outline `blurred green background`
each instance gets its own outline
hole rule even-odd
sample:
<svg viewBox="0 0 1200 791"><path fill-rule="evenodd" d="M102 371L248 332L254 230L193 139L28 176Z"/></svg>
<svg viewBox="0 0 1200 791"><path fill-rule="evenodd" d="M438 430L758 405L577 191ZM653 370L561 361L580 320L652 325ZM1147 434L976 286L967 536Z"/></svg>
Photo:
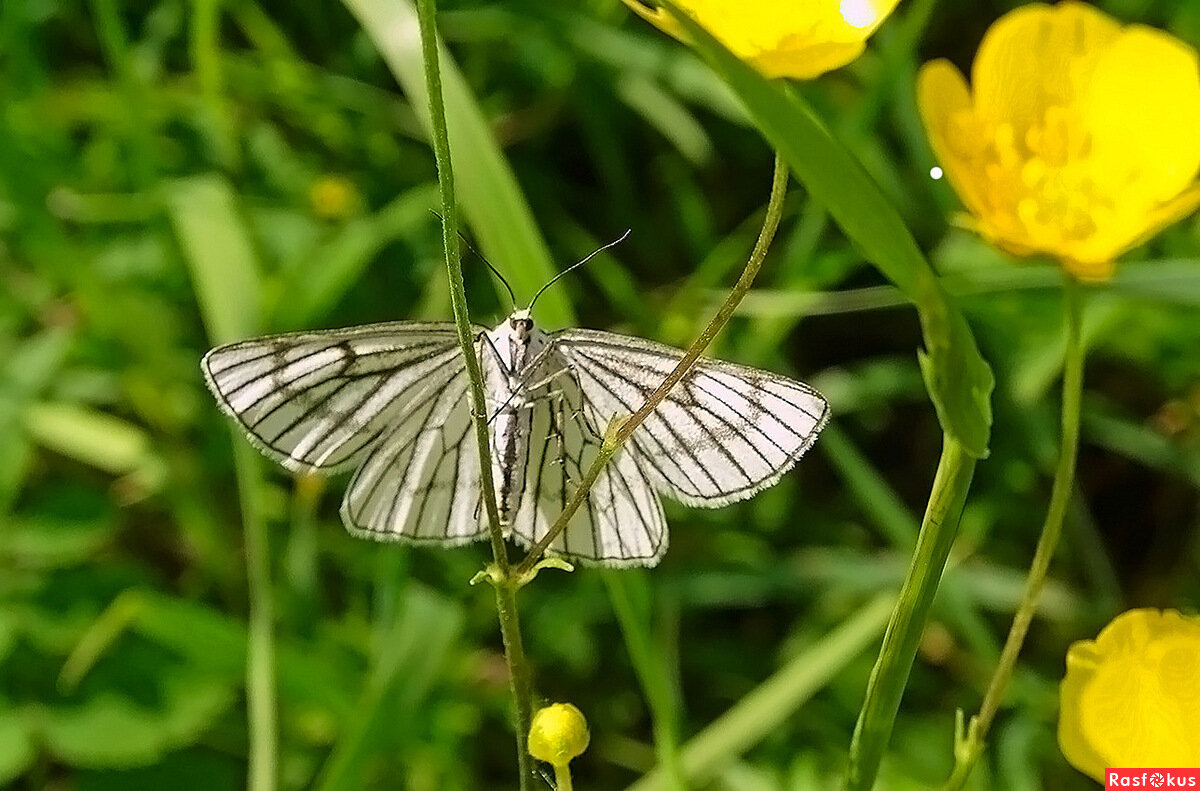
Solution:
<svg viewBox="0 0 1200 791"><path fill-rule="evenodd" d="M281 789L473 789L515 787L508 693L492 595L465 583L489 558L485 545L443 551L351 539L336 517L343 482L298 481L257 457L237 485L233 435L202 385L197 360L221 336L409 318L449 318L432 156L407 88L420 78L398 35L390 66L359 20L412 12L408 0L338 2L226 0L0 0L0 676L0 783L23 789L243 788L247 763L245 676L248 599L242 515L264 519L276 620ZM652 572L544 574L521 595L524 634L542 697L575 702L591 720L593 747L574 766L579 789L624 789L655 763L654 736L687 742L781 667L803 662L822 679L743 755L722 756L699 787L753 791L835 787L883 626L877 616L853 649L821 659L830 632L899 584L936 464L941 434L916 367L917 317L796 186L760 282L711 353L806 379L828 396L837 419L798 470L753 500L713 512L668 505L672 549ZM610 328L686 345L743 263L760 223L773 156L728 92L692 53L635 18L614 0L446 1L439 25L467 86L452 114L479 110L478 139L457 142L467 231L527 300L546 277L631 227L631 239L563 281L538 307L542 324ZM985 28L1014 3L904 2L855 64L799 88L891 196L965 310L998 377L993 455L979 467L959 540L907 691L880 788L927 788L949 774L954 709L975 710L999 650L1041 522L1057 443L1057 376L1063 349L1057 272L1046 264L1014 264L946 222L957 202L936 180L911 93L917 65L943 55L966 68ZM1050 585L975 788L1094 788L1063 762L1055 742L1057 690L1066 648L1132 605L1195 609L1200 587L1200 221L1193 217L1129 256L1117 279L1091 296L1086 326L1089 354L1079 483ZM1194 45L1200 40L1198 4L1123 0L1100 4L1118 18L1161 26ZM492 324L507 310L483 265L465 260L474 318Z"/></svg>

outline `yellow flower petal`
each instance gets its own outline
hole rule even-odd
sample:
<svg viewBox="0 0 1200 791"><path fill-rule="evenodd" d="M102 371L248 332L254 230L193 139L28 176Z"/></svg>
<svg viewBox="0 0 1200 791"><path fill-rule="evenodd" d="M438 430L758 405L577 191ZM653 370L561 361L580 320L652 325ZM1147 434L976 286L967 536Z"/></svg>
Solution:
<svg viewBox="0 0 1200 791"><path fill-rule="evenodd" d="M998 19L985 34L972 68L972 82L978 110L982 117L995 123L1009 123L1020 133L1041 120L1047 108L1072 103L1081 83L1093 69L1099 52L1121 30L1116 22L1083 3L1067 2L1054 7L1038 3L1022 6Z"/></svg>
<svg viewBox="0 0 1200 791"><path fill-rule="evenodd" d="M1200 767L1200 618L1186 618L1177 612L1147 609L1125 612L1108 625L1095 640L1073 644L1067 655L1067 673L1060 690L1059 743L1065 757L1077 769L1101 781L1105 767Z"/></svg>
<svg viewBox="0 0 1200 791"><path fill-rule="evenodd" d="M752 57L750 61L763 75L771 78L780 77L796 79L812 79L854 61L865 50L865 42L840 42L815 43L801 40L791 47L787 41L781 42L776 48L765 50Z"/></svg>
<svg viewBox="0 0 1200 791"><path fill-rule="evenodd" d="M1200 165L1200 69L1195 51L1162 32L1136 25L1123 34L1100 57L1082 108L1085 124L1092 132L1092 154L1098 172L1116 188L1123 189L1133 185L1148 202L1168 200L1194 180Z"/></svg>
<svg viewBox="0 0 1200 791"><path fill-rule="evenodd" d="M799 3L794 0L761 0L749 3L730 0L677 0L678 7L690 15L734 53L769 77L811 78L849 63L862 53L866 40L891 12L899 0L808 0ZM650 7L639 0L623 0L631 9L672 36L686 42L686 37L681 27L666 9Z"/></svg>
<svg viewBox="0 0 1200 791"><path fill-rule="evenodd" d="M970 92L962 73L947 60L939 59L926 64L918 72L916 92L920 113L925 122L931 144L947 178L959 193L969 210L977 215L982 213L985 205L978 189L981 181L970 172L982 155L980 135L976 128Z"/></svg>

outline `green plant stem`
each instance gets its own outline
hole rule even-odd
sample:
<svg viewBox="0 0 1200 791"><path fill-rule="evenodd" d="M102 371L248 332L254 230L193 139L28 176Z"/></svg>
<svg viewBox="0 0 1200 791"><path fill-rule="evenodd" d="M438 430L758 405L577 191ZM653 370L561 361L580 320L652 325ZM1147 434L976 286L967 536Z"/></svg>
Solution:
<svg viewBox="0 0 1200 791"><path fill-rule="evenodd" d="M277 767L276 763L277 745L274 628L274 605L271 593L269 563L269 540L261 502L261 485L256 471L257 457L253 448L238 436L233 443L235 470L242 508L249 605L246 681L248 713L249 765L247 788L251 791L272 791L276 786Z"/></svg>
<svg viewBox="0 0 1200 791"><path fill-rule="evenodd" d="M889 739L922 633L954 539L976 463L975 459L948 434L944 434L942 453L912 560L886 631L881 649L869 680L864 702L857 721L850 749L849 766L844 788L848 791L865 791L873 786L881 759Z"/></svg>
<svg viewBox="0 0 1200 791"><path fill-rule="evenodd" d="M528 573L554 541L565 529L576 512L586 500L590 490L607 464L615 455L621 446L657 407L670 391L689 371L734 313L751 286L761 267L781 219L788 180L788 165L776 154L770 195L762 228L742 274L717 312L671 372L636 411L615 426L610 426L599 453L586 472L561 513L544 536L534 545L516 569L517 576Z"/></svg>
<svg viewBox="0 0 1200 791"><path fill-rule="evenodd" d="M573 791L573 785L569 765L570 764L564 763L560 765L554 765L555 781L556 791Z"/></svg>
<svg viewBox="0 0 1200 791"><path fill-rule="evenodd" d="M645 570L604 570L602 576L632 664L650 709L652 730L660 769L666 780L666 786L672 791L684 791L687 787L680 758L678 731L678 708L675 688L665 653L651 636L651 602L653 598L648 575Z"/></svg>
<svg viewBox="0 0 1200 791"><path fill-rule="evenodd" d="M516 599L517 586L512 575L495 497L484 383L468 311L458 243L457 210L435 24L436 0L418 0L417 9L431 120L431 139L437 165L442 211L443 241L454 320L470 383L471 412L475 428L480 465L481 496L485 507L490 542L498 578L494 584L498 614L516 712L515 724L520 788L525 791L531 784L532 768L526 745L531 715L531 682L521 637Z"/></svg>
<svg viewBox="0 0 1200 791"><path fill-rule="evenodd" d="M949 791L963 786L982 753L987 736L1013 672L1047 578L1050 565L1060 539L1065 516L1073 491L1079 439L1083 382L1084 348L1082 337L1083 300L1079 285L1068 277L1064 295L1067 330L1067 342L1064 359L1061 417L1061 447L1045 519L1021 599L998 663L985 694L979 713L972 719L965 739L957 735L955 768L945 787Z"/></svg>

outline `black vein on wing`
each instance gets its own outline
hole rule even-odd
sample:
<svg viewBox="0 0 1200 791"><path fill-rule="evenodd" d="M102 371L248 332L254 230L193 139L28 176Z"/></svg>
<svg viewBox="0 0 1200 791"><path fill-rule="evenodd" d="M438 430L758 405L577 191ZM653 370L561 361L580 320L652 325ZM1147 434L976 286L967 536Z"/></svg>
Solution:
<svg viewBox="0 0 1200 791"><path fill-rule="evenodd" d="M664 345L642 339L591 330L575 330L563 333L568 349L580 349L586 346L593 346L615 352L622 361L628 360L631 352L659 359L666 364L666 371L647 367L661 379L674 367L683 356L683 352ZM771 381L808 395L820 397L817 392L803 383L778 375L717 359L702 358L697 362L698 370L705 370L709 375L720 374L728 375L739 381L746 380L750 375L768 376ZM794 407L816 422L822 416L813 414L797 403L789 401L776 394L780 399ZM605 336L620 338L623 343L607 340Z"/></svg>
<svg viewBox="0 0 1200 791"><path fill-rule="evenodd" d="M652 437L661 450L661 454L652 454L643 449L648 456L673 460L672 449L682 453L690 458L718 491L722 490L721 486L689 444L667 420L652 421L652 416L640 426L644 430L639 434L636 430L630 439L636 442L640 437ZM643 398L651 392L629 379L605 361L580 352L579 358L597 367L603 372L626 383L636 391L643 394ZM590 377L625 409L630 413L634 412L642 405L629 403L625 397L607 384L604 379L593 372L589 372ZM669 448L654 432L651 428L661 426L673 437L677 448ZM683 467L675 461L675 465L693 487L698 496L703 496L699 487ZM660 469L665 479L667 475Z"/></svg>
<svg viewBox="0 0 1200 791"><path fill-rule="evenodd" d="M323 443L357 417L362 423L354 429L355 434L397 401L411 387L445 370L447 366L461 364L461 357L456 348L442 345L439 351L424 355L415 360L406 360L390 369L378 369L369 373L345 375L336 374L300 388L272 391L241 409L233 407L228 393L218 391L218 395L232 413L236 415L243 427L270 451L316 469L322 469L339 466L364 448L370 443L362 443L349 453L344 453L336 460L328 460L316 465L310 459L320 455ZM352 408L340 411L342 415L327 427L323 437L303 456L298 458L292 455L295 446L288 449L278 441L306 421L331 415L329 407L331 400L347 386L354 382L376 376L380 380L359 397ZM358 414L367 403L398 375L414 366L437 358L440 354L447 357L419 379L397 390L396 394L371 415L363 416ZM313 406L303 410L281 431L270 437L259 434L259 428L281 409L294 405L298 396L316 391L335 382L341 382L332 391L315 400ZM262 415L247 420L249 414L261 403L278 395L280 401ZM304 373L301 377L311 377L338 361L332 362ZM237 388L272 376L272 372L263 372ZM377 438L380 432L376 432L372 438Z"/></svg>
<svg viewBox="0 0 1200 791"><path fill-rule="evenodd" d="M347 494L349 502L348 512L355 526L375 532L402 532L403 524L393 531L389 526L415 453L416 445L427 430L440 430L442 425L434 426L432 422L444 398L453 398L456 390L461 389L465 394L465 386L458 388L465 374L464 370L456 373L441 386L431 385L426 390L433 394L421 402L411 405L404 415L368 456L351 481ZM383 525L367 524L371 514L366 514L359 508L370 508L382 484L389 479L398 483L390 504L384 515ZM419 426L402 445L394 445L393 441L414 417L419 416ZM405 471L398 477L392 477L391 472L405 456ZM369 482L362 497L356 495L359 491L359 484ZM390 453L390 458L383 458Z"/></svg>

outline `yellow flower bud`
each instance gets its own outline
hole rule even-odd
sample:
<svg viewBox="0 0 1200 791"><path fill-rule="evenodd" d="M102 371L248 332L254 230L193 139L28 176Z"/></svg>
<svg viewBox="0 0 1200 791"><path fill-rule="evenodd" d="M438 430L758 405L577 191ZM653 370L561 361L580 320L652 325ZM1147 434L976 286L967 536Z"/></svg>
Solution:
<svg viewBox="0 0 1200 791"><path fill-rule="evenodd" d="M557 703L542 708L533 715L529 734L528 751L534 758L557 766L563 766L584 752L589 744L590 736L586 719L578 708L568 703Z"/></svg>

